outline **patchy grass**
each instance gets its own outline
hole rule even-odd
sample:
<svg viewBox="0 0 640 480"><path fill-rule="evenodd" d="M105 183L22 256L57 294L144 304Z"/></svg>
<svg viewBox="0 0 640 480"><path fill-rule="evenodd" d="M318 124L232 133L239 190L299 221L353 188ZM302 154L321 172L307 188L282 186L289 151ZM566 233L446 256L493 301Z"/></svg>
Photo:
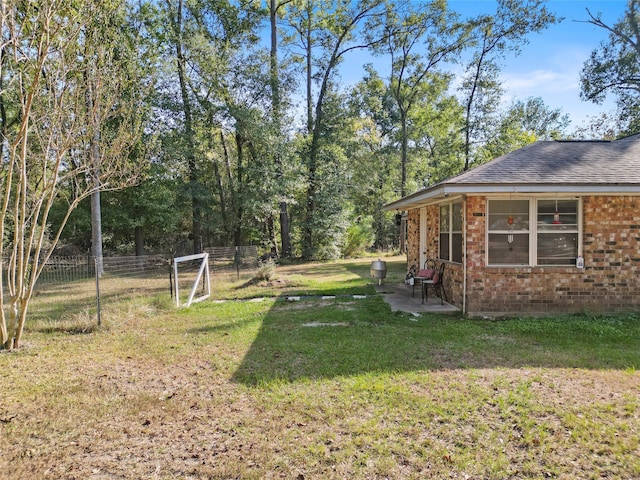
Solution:
<svg viewBox="0 0 640 480"><path fill-rule="evenodd" d="M294 295L338 295L371 294L375 292L369 273L371 258L352 260L343 260L332 262L297 264L278 266L275 273L270 275L269 280L265 280L260 271L254 276L243 276L239 279L234 275L229 275L224 278L216 278L213 282L213 297L220 299L245 299L259 297L278 297ZM388 268L388 281L397 282L404 278L406 271L404 258L400 257L386 257Z"/></svg>
<svg viewBox="0 0 640 480"><path fill-rule="evenodd" d="M104 327L79 334L61 327L74 321L58 320L58 328L47 328L44 317L28 333L24 349L0 355L0 478L109 479L416 478L492 479L497 478L640 478L640 315L608 317L575 316L552 319L473 320L425 315L418 318L391 312L378 295L365 298L315 299L292 303L270 297L262 301L204 302L188 310L175 310L162 295L148 301L138 296L111 303ZM216 290L246 298L309 293L369 292L368 261L278 267L276 275L287 287L252 284L245 289L227 285ZM404 271L391 260L390 277Z"/></svg>

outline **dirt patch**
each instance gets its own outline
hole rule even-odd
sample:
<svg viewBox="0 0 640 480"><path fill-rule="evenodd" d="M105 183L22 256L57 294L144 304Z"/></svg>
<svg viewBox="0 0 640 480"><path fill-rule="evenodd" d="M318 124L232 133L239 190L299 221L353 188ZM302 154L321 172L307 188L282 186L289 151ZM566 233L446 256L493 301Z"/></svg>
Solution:
<svg viewBox="0 0 640 480"><path fill-rule="evenodd" d="M312 323L308 323L302 324L302 327L346 327L350 326L350 324L345 322L338 322L334 323L330 322L310 322Z"/></svg>
<svg viewBox="0 0 640 480"><path fill-rule="evenodd" d="M290 311L303 310L313 308L324 308L335 304L331 301L326 300L314 301L308 301L299 299L283 302L279 302L273 307L279 310L292 310Z"/></svg>
<svg viewBox="0 0 640 480"><path fill-rule="evenodd" d="M200 361L167 365L125 359L109 364L88 364L69 374L69 386L77 392L64 395L65 401L47 402L43 395L11 412L3 409L0 416L8 441L3 444L2 472L11 472L11 479L254 478L376 478L380 469L391 478L497 478L591 478L594 467L602 478L632 478L635 467L615 461L620 448L638 452L638 443L630 438L638 433L638 409L625 413L624 406L632 390L638 393L638 376L614 372L507 370L447 371L409 377L398 376L393 390L411 401L412 408L386 408L394 392L377 392L373 386L354 386L352 382L325 382L306 392L304 385L292 385L283 390L249 390L230 382L214 363ZM618 434L629 440L607 445L603 431L617 426L604 424L592 432L604 410L614 408L621 417L635 415ZM497 477L492 477L475 466L475 456L493 455ZM530 426L517 412L526 408ZM369 467L359 463L363 457L372 459ZM37 381L42 377L30 371L30 380ZM529 393L511 400L523 388Z"/></svg>

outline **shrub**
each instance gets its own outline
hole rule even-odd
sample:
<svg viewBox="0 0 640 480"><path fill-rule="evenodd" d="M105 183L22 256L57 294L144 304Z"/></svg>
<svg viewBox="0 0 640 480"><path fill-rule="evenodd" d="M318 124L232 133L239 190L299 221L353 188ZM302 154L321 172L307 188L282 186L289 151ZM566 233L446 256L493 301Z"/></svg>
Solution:
<svg viewBox="0 0 640 480"><path fill-rule="evenodd" d="M270 281L274 278L276 269L276 262L271 259L261 263L254 277L254 280L259 281Z"/></svg>
<svg viewBox="0 0 640 480"><path fill-rule="evenodd" d="M345 237L345 242L342 248L342 257L355 257L360 255L365 252L368 247L370 247L373 242L374 237L372 228L370 224L363 221L350 225L347 229Z"/></svg>

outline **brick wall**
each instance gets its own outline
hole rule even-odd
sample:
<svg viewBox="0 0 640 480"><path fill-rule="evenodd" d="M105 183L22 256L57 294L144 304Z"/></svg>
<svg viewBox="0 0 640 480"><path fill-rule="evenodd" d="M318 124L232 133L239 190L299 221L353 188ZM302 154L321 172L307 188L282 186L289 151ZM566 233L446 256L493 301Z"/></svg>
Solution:
<svg viewBox="0 0 640 480"><path fill-rule="evenodd" d="M549 266L539 267L489 267L485 265L486 197L466 197L467 239L467 312L472 315L511 315L523 313L538 314L573 312L606 312L640 310L640 197L591 196L583 198L583 253L586 268ZM463 270L460 264L448 263L445 278L445 288L450 302L461 308L463 291ZM428 207L428 256L437 257L438 225L438 207ZM409 249L415 255L419 248L419 210L409 212L416 218L415 229L409 233Z"/></svg>
<svg viewBox="0 0 640 480"><path fill-rule="evenodd" d="M447 262L443 283L449 303L460 306L462 305L462 265ZM408 212L409 224L407 246L408 269L414 264L420 265L420 234L419 230L420 224L420 209L415 209ZM426 254L425 258L432 259L438 259L439 255L439 205L431 205L426 207L427 222L427 231Z"/></svg>
<svg viewBox="0 0 640 480"><path fill-rule="evenodd" d="M407 250L408 268L415 264L420 268L423 268L420 264L420 234L419 230L420 224L420 209L416 209L408 211L408 235ZM426 258L438 258L439 248L439 207L436 205L426 207L427 215L427 231Z"/></svg>
<svg viewBox="0 0 640 480"><path fill-rule="evenodd" d="M420 221L419 209L415 209L408 212L407 221L407 270L413 265L418 266L420 257L419 252L419 219Z"/></svg>
<svg viewBox="0 0 640 480"><path fill-rule="evenodd" d="M603 309L627 310L640 307L640 197L622 196L618 197L585 197L583 201L584 223L583 249L585 261L585 272L581 291L589 291L589 304L593 306L604 305Z"/></svg>

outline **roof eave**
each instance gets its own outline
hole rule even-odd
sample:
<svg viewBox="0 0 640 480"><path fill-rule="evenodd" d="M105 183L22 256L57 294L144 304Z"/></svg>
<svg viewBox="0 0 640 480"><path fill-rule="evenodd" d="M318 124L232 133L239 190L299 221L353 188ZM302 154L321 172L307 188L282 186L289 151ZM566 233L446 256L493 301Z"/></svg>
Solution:
<svg viewBox="0 0 640 480"><path fill-rule="evenodd" d="M444 198L445 194L444 189L444 185L440 184L429 188L418 191L393 202L387 204L382 207L384 211L403 210L408 210L431 203L435 200L437 200L440 196Z"/></svg>
<svg viewBox="0 0 640 480"><path fill-rule="evenodd" d="M583 195L593 194L628 195L640 195L640 184L573 184L569 183L559 184L507 184L503 183L497 184L454 184L441 184L419 191L383 206L385 211L402 210L408 210L440 202L453 196L481 194L499 194L503 193L518 194L546 194L544 193Z"/></svg>

